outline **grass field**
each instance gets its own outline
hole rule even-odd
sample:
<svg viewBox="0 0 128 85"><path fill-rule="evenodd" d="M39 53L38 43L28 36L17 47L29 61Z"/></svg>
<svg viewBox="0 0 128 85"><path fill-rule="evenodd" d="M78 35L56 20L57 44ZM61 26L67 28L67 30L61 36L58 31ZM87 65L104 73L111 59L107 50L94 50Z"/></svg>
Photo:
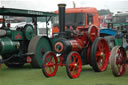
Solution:
<svg viewBox="0 0 128 85"><path fill-rule="evenodd" d="M111 72L110 66L108 66L108 69L104 72L97 73L93 71L93 69L89 66L87 65L82 67L82 71L80 76L78 77L80 78L74 79L69 79L66 73L66 71L65 67L60 67L58 70L57 74L53 77L49 78L45 78L45 77L42 73L41 69L32 69L30 65L26 64L24 68L18 69L12 69L8 68L4 65L2 65L2 68L0 70L0 85L128 85L128 70L127 72L124 76L120 77L117 77L119 78L113 76Z"/></svg>

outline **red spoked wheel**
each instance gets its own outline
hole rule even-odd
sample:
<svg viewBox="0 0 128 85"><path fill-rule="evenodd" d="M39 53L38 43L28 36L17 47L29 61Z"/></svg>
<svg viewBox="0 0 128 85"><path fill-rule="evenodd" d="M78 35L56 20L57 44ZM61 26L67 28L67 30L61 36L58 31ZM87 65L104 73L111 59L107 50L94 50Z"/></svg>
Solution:
<svg viewBox="0 0 128 85"><path fill-rule="evenodd" d="M95 72L101 72L105 70L106 70L108 64L109 58L109 47L106 40L100 37L98 37L93 43L91 49L91 64Z"/></svg>
<svg viewBox="0 0 128 85"><path fill-rule="evenodd" d="M88 36L91 42L92 42L97 38L98 34L98 29L95 25L91 25L89 28L88 32Z"/></svg>
<svg viewBox="0 0 128 85"><path fill-rule="evenodd" d="M122 76L126 71L127 64L125 62L127 58L125 49L122 47L116 46L112 49L110 59L110 63L113 75L117 77Z"/></svg>
<svg viewBox="0 0 128 85"><path fill-rule="evenodd" d="M70 53L67 58L66 63L66 68L68 76L72 79L72 78L76 78L80 75L81 69L81 64L82 64L80 55L78 55L80 54L76 52L74 51Z"/></svg>
<svg viewBox="0 0 128 85"><path fill-rule="evenodd" d="M45 76L47 77L51 77L55 75L58 69L58 63L57 58L55 54L53 52L49 51L50 52L45 53L42 60L43 60L42 63L42 70Z"/></svg>

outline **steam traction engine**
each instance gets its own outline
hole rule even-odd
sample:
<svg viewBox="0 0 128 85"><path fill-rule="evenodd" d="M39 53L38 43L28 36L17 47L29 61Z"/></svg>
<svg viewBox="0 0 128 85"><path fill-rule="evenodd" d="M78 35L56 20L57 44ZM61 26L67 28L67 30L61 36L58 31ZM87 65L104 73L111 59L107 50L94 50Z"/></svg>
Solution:
<svg viewBox="0 0 128 85"><path fill-rule="evenodd" d="M15 29L11 29L10 24L6 25L6 21L7 22L3 17L3 24L1 28L0 26L0 67L3 63L8 67L20 67L24 66L25 63L31 63L32 67L40 67L41 59L43 51L42 48L40 47L46 47L44 44L41 43L45 41L42 41L43 38L45 40L46 37L36 36L37 34L37 17L47 17L46 23L47 25L48 19L48 18L56 14L48 12L44 12L29 10L18 9L6 8L0 8L0 15L6 16L10 16L27 17L31 17L33 22L29 24L23 24L19 26L19 24ZM47 47L47 48L44 50L46 51L50 50L47 45ZM47 42L46 40L45 43ZM42 51L40 51L41 49ZM39 51L41 52L38 52Z"/></svg>
<svg viewBox="0 0 128 85"><path fill-rule="evenodd" d="M89 26L89 28L82 28L77 31L73 29L75 29L75 26L72 26L73 30L71 30L68 25L66 31L65 28L65 4L59 4L59 27L60 33L59 31L58 35L51 39L50 39L52 43L52 51L48 51L48 52L44 54L42 61L42 70L45 76L47 77L51 77L55 75L57 71L59 65L60 66L66 66L66 70L69 77L72 78L77 78L80 74L82 66L82 65L89 64L91 65L96 72L100 72L104 71L107 67L109 58L109 48L107 43L106 40L100 37L98 37L98 30L97 26L93 25Z"/></svg>

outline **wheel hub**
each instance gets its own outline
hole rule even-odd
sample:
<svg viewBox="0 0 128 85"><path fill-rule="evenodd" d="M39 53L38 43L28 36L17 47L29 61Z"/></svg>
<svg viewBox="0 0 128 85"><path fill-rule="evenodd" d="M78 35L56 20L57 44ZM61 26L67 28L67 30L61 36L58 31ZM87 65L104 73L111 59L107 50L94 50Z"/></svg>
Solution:
<svg viewBox="0 0 128 85"><path fill-rule="evenodd" d="M78 66L75 62L74 66L77 67Z"/></svg>
<svg viewBox="0 0 128 85"><path fill-rule="evenodd" d="M101 52L102 53L100 54L103 58L105 56L104 52Z"/></svg>
<svg viewBox="0 0 128 85"><path fill-rule="evenodd" d="M51 67L53 67L53 63L51 62L49 63L47 63L46 66Z"/></svg>
<svg viewBox="0 0 128 85"><path fill-rule="evenodd" d="M93 37L96 33L92 33Z"/></svg>
<svg viewBox="0 0 128 85"><path fill-rule="evenodd" d="M76 63L69 65L72 67L77 67L79 65Z"/></svg>

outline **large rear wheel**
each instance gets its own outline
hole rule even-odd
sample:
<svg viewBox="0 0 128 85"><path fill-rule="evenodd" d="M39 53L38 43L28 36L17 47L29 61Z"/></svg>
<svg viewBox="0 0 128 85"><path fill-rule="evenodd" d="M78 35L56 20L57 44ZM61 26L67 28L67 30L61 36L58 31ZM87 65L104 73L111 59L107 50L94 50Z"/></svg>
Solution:
<svg viewBox="0 0 128 85"><path fill-rule="evenodd" d="M82 64L80 55L76 52L74 51L70 53L69 54L67 57L66 64L66 68L68 76L72 79L72 78L76 78L80 75L81 69L81 64Z"/></svg>
<svg viewBox="0 0 128 85"><path fill-rule="evenodd" d="M111 52L110 61L110 63L113 75L117 77L121 76L126 72L126 68L127 64L125 62L127 58L126 56L126 52L124 48L122 47L117 46L113 48Z"/></svg>
<svg viewBox="0 0 128 85"><path fill-rule="evenodd" d="M109 47L106 40L100 37L98 37L93 43L91 49L91 64L94 70L94 71L99 72L106 70L108 64L109 58Z"/></svg>
<svg viewBox="0 0 128 85"><path fill-rule="evenodd" d="M37 68L41 67L42 63L42 61L41 61L44 54L47 52L52 50L52 45L49 38L45 36L40 37L42 36L36 36L33 38L32 39L29 44L28 49L28 53L33 53L35 54L31 56L32 60L31 65L33 66L31 67Z"/></svg>
<svg viewBox="0 0 128 85"><path fill-rule="evenodd" d="M45 76L47 77L51 77L55 75L58 69L58 63L57 58L55 54L53 52L49 51L50 52L45 53L42 59L42 70Z"/></svg>

